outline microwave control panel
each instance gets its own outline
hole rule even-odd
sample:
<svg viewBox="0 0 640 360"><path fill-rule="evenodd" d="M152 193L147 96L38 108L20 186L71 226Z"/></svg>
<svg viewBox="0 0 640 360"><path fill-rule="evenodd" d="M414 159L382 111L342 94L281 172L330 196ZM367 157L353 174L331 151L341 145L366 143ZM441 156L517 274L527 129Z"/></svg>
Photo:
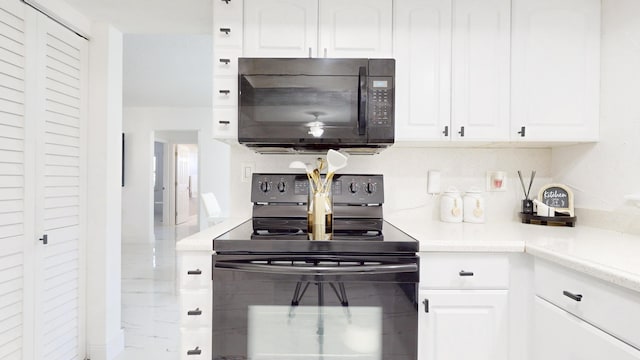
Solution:
<svg viewBox="0 0 640 360"><path fill-rule="evenodd" d="M392 78L388 77L369 77L369 100L370 104L369 108L370 114L369 119L369 125L374 126L392 126L393 122L392 119L394 110L393 107L393 87Z"/></svg>

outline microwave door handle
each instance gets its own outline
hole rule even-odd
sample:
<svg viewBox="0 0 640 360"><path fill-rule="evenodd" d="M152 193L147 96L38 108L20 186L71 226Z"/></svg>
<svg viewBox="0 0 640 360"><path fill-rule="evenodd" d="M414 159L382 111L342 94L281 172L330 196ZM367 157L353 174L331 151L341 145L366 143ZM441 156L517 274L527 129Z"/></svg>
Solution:
<svg viewBox="0 0 640 360"><path fill-rule="evenodd" d="M359 67L359 77L358 100L358 135L362 136L366 135L366 125L367 93L367 80L366 67Z"/></svg>

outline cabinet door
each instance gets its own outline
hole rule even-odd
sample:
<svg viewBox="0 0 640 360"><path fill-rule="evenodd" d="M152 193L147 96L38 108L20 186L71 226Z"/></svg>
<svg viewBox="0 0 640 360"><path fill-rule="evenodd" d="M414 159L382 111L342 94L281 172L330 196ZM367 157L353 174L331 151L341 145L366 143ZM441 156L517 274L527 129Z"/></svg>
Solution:
<svg viewBox="0 0 640 360"><path fill-rule="evenodd" d="M451 0L406 0L394 2L394 55L396 62L396 141L444 140L449 139L450 112L451 30Z"/></svg>
<svg viewBox="0 0 640 360"><path fill-rule="evenodd" d="M457 0L453 2L452 77L452 126L453 140L509 140L510 78L510 0Z"/></svg>
<svg viewBox="0 0 640 360"><path fill-rule="evenodd" d="M420 290L419 322L419 360L463 359L488 360L506 360L508 356L508 294L507 290L480 291L458 290ZM423 302L428 300L428 306Z"/></svg>
<svg viewBox="0 0 640 360"><path fill-rule="evenodd" d="M244 0L244 57L317 57L318 0Z"/></svg>
<svg viewBox="0 0 640 360"><path fill-rule="evenodd" d="M24 303L25 295L28 291L25 287L25 261L30 260L25 254L26 247L33 246L33 206L31 192L26 191L26 179L29 171L25 169L26 159L28 155L26 131L28 125L25 121L25 86L26 51L25 46L25 6L17 0L0 0L0 95L0 359L22 359L28 357L23 349L26 344L23 334L30 313Z"/></svg>
<svg viewBox="0 0 640 360"><path fill-rule="evenodd" d="M82 261L84 245L86 163L85 144L86 122L87 41L38 12L37 17L37 47L34 76L37 86L35 95L38 100L32 121L37 124L36 143L35 228L38 236L47 235L47 244L43 242L36 247L35 276L35 359L75 359L84 358L84 265Z"/></svg>
<svg viewBox="0 0 640 360"><path fill-rule="evenodd" d="M632 347L544 300L536 296L534 307L533 360L565 360L569 359L584 360L600 360L604 359L627 360L640 360L640 351Z"/></svg>
<svg viewBox="0 0 640 360"><path fill-rule="evenodd" d="M516 140L531 141L535 140L562 141L568 140L591 141L597 140L599 131L600 20L600 0L571 0L565 1L543 0L537 1L513 0L513 25L514 29L512 45L513 60L512 119L511 137ZM524 126L525 134L519 133Z"/></svg>
<svg viewBox="0 0 640 360"><path fill-rule="evenodd" d="M347 58L385 58L392 57L392 0L320 0L319 7L319 42L318 57Z"/></svg>

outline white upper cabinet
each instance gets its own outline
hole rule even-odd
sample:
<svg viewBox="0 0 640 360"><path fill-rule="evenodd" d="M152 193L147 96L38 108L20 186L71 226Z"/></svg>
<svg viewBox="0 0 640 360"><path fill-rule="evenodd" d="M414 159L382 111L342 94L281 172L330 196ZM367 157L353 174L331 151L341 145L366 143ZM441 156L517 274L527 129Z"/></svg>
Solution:
<svg viewBox="0 0 640 360"><path fill-rule="evenodd" d="M451 61L451 0L404 0L394 2L394 55L396 59L396 137L405 141L429 139L433 140L447 140L450 123L450 97L451 85L450 81Z"/></svg>
<svg viewBox="0 0 640 360"><path fill-rule="evenodd" d="M453 5L452 66L452 138L458 140L509 140L510 53L510 17L511 7L510 0L454 0Z"/></svg>
<svg viewBox="0 0 640 360"><path fill-rule="evenodd" d="M395 2L394 17L394 54L397 60L396 107L396 126L397 140L404 141L445 140L500 141L509 139L510 49L510 0L429 0L425 1L399 0Z"/></svg>
<svg viewBox="0 0 640 360"><path fill-rule="evenodd" d="M244 0L244 29L243 56L250 57L332 57L343 58L392 57L392 0L352 0L348 1L334 0Z"/></svg>
<svg viewBox="0 0 640 360"><path fill-rule="evenodd" d="M598 139L599 125L600 23L601 0L565 0L561 1L549 0L513 0L513 27L512 50L513 57L512 110L512 138L516 140L529 141L594 141Z"/></svg>
<svg viewBox="0 0 640 360"><path fill-rule="evenodd" d="M245 40L244 45L244 56L251 57L268 57L276 54L282 57L300 57L317 56L318 16L318 0L245 0L244 27Z"/></svg>
<svg viewBox="0 0 640 360"><path fill-rule="evenodd" d="M347 58L387 58L392 56L392 16L393 4L391 0L319 0L319 43L320 57Z"/></svg>

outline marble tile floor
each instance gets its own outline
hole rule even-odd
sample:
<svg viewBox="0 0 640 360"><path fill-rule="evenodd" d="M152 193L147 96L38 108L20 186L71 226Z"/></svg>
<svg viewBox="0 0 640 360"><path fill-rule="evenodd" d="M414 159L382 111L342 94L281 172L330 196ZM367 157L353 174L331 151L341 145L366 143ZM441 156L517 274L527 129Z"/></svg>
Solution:
<svg viewBox="0 0 640 360"><path fill-rule="evenodd" d="M144 359L163 360L179 360L178 348L180 336L179 330L178 298L176 293L175 276L176 265L175 242L198 231L197 219L194 215L187 223L176 226L164 226L156 223L155 230L156 242L148 244L122 244L122 324L125 336L125 350L115 360L140 360Z"/></svg>

